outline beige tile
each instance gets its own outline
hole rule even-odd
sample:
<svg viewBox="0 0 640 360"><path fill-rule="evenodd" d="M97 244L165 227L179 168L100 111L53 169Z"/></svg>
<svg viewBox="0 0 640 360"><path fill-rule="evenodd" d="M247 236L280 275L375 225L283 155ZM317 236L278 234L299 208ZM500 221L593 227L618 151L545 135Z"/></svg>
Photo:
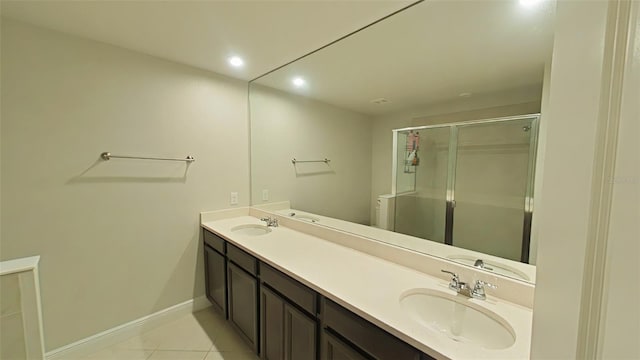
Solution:
<svg viewBox="0 0 640 360"><path fill-rule="evenodd" d="M211 349L212 352L243 352L252 351L250 345L240 336L236 330L232 328L229 324L225 324L225 326L218 329L218 334L213 341L213 345Z"/></svg>
<svg viewBox="0 0 640 360"><path fill-rule="evenodd" d="M202 360L206 357L207 353L206 351L170 351L156 350L151 356L148 360L158 360L162 359L169 360Z"/></svg>
<svg viewBox="0 0 640 360"><path fill-rule="evenodd" d="M18 274L13 274L0 276L0 316L12 314L21 311L19 279Z"/></svg>
<svg viewBox="0 0 640 360"><path fill-rule="evenodd" d="M195 351L207 351L213 346L213 340L220 331L216 320L209 314L200 312L195 314L190 314L141 335L139 340L132 340L145 344L150 347L156 345L156 350Z"/></svg>
<svg viewBox="0 0 640 360"><path fill-rule="evenodd" d="M252 353L253 352L209 352L205 360L259 360L259 357Z"/></svg>
<svg viewBox="0 0 640 360"><path fill-rule="evenodd" d="M148 333L145 333L138 335L119 343L113 347L121 349L138 350L156 350L161 340L161 339L152 336Z"/></svg>
<svg viewBox="0 0 640 360"><path fill-rule="evenodd" d="M99 351L84 358L86 360L146 360L152 355L153 351L147 350L136 350L122 349L111 347L106 349Z"/></svg>
<svg viewBox="0 0 640 360"><path fill-rule="evenodd" d="M5 316L0 318L0 359L22 359L26 358L26 350L22 318L21 313L16 313L14 314Z"/></svg>

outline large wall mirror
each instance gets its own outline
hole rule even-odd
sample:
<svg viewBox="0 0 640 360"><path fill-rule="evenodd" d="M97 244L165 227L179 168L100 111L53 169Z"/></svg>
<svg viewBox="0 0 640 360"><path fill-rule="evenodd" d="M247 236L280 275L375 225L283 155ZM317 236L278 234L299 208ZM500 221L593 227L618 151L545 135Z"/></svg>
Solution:
<svg viewBox="0 0 640 360"><path fill-rule="evenodd" d="M252 205L323 226L329 226L529 282L535 282L535 236L531 237L538 129L544 119L545 65L550 62L553 45L553 22L555 3L549 0L520 0L488 1L421 1L368 27L250 82Z"/></svg>

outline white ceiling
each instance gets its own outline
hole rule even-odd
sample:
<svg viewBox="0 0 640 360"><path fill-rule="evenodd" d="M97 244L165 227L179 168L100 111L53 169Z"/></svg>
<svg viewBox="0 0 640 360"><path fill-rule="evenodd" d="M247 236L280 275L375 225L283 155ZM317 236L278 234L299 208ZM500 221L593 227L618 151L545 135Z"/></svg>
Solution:
<svg viewBox="0 0 640 360"><path fill-rule="evenodd" d="M546 0L527 8L517 0L438 1L427 0L382 21L341 41L255 81L274 88L311 97L333 105L372 115L394 112L457 99L461 93L470 93L474 96L515 92L532 94L532 100L540 100L545 61L550 61L553 44L553 25L555 2ZM296 76L304 77L307 83L303 88L296 88L291 81ZM384 97L390 102L378 105L370 101Z"/></svg>
<svg viewBox="0 0 640 360"><path fill-rule="evenodd" d="M400 0L372 1L361 0L351 1L320 1L306 0L270 1L266 0L238 1L27 1L1 0L1 16L111 44L245 80L250 80L377 20L413 2ZM227 60L230 55L239 55L245 59L245 65L241 70L229 67Z"/></svg>

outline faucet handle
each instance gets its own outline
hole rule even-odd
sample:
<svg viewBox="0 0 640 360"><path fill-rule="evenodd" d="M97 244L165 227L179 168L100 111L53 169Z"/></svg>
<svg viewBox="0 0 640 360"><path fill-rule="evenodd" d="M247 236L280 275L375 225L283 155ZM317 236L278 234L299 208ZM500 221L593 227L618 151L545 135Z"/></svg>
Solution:
<svg viewBox="0 0 640 360"><path fill-rule="evenodd" d="M491 283L480 280L477 280L476 282L476 286L480 285L484 287L485 286L486 286L492 289L497 289L497 285L491 284Z"/></svg>
<svg viewBox="0 0 640 360"><path fill-rule="evenodd" d="M278 219L275 217L267 216L269 217L264 217L259 220L264 221L266 222L268 227L278 227Z"/></svg>
<svg viewBox="0 0 640 360"><path fill-rule="evenodd" d="M488 287L492 289L497 289L497 286L493 284L481 280L477 280L473 289L471 293L472 297L483 300L486 299L485 287Z"/></svg>
<svg viewBox="0 0 640 360"><path fill-rule="evenodd" d="M450 289L455 291L459 291L461 286L460 287L460 282L458 274L455 273L447 270L442 269L441 271L444 273L450 274L452 277L451 282L450 280L449 287Z"/></svg>

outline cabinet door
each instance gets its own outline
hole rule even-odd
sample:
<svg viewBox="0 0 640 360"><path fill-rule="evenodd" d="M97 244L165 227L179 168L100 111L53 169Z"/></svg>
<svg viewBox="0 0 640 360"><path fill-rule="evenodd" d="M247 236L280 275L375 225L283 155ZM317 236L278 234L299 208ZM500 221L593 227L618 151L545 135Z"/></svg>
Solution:
<svg viewBox="0 0 640 360"><path fill-rule="evenodd" d="M226 264L225 257L210 247L205 245L204 249L205 273L206 296L213 303L214 307L226 317L227 317L226 275Z"/></svg>
<svg viewBox="0 0 640 360"><path fill-rule="evenodd" d="M258 347L257 301L258 300L257 289L257 280L252 276L229 261L228 266L228 291L229 313L229 320L234 327L238 330L240 334L252 347L257 354Z"/></svg>
<svg viewBox="0 0 640 360"><path fill-rule="evenodd" d="M362 355L353 349L348 345L344 343L335 337L329 332L325 330L322 337L322 349L321 360L369 360L368 358Z"/></svg>
<svg viewBox="0 0 640 360"><path fill-rule="evenodd" d="M261 286L260 312L261 320L261 358L265 360L280 360L284 359L284 302L280 297L264 286Z"/></svg>
<svg viewBox="0 0 640 360"><path fill-rule="evenodd" d="M316 358L316 340L317 330L316 321L310 318L306 315L289 304L285 303L284 308L284 323L285 359L290 360L312 360Z"/></svg>

